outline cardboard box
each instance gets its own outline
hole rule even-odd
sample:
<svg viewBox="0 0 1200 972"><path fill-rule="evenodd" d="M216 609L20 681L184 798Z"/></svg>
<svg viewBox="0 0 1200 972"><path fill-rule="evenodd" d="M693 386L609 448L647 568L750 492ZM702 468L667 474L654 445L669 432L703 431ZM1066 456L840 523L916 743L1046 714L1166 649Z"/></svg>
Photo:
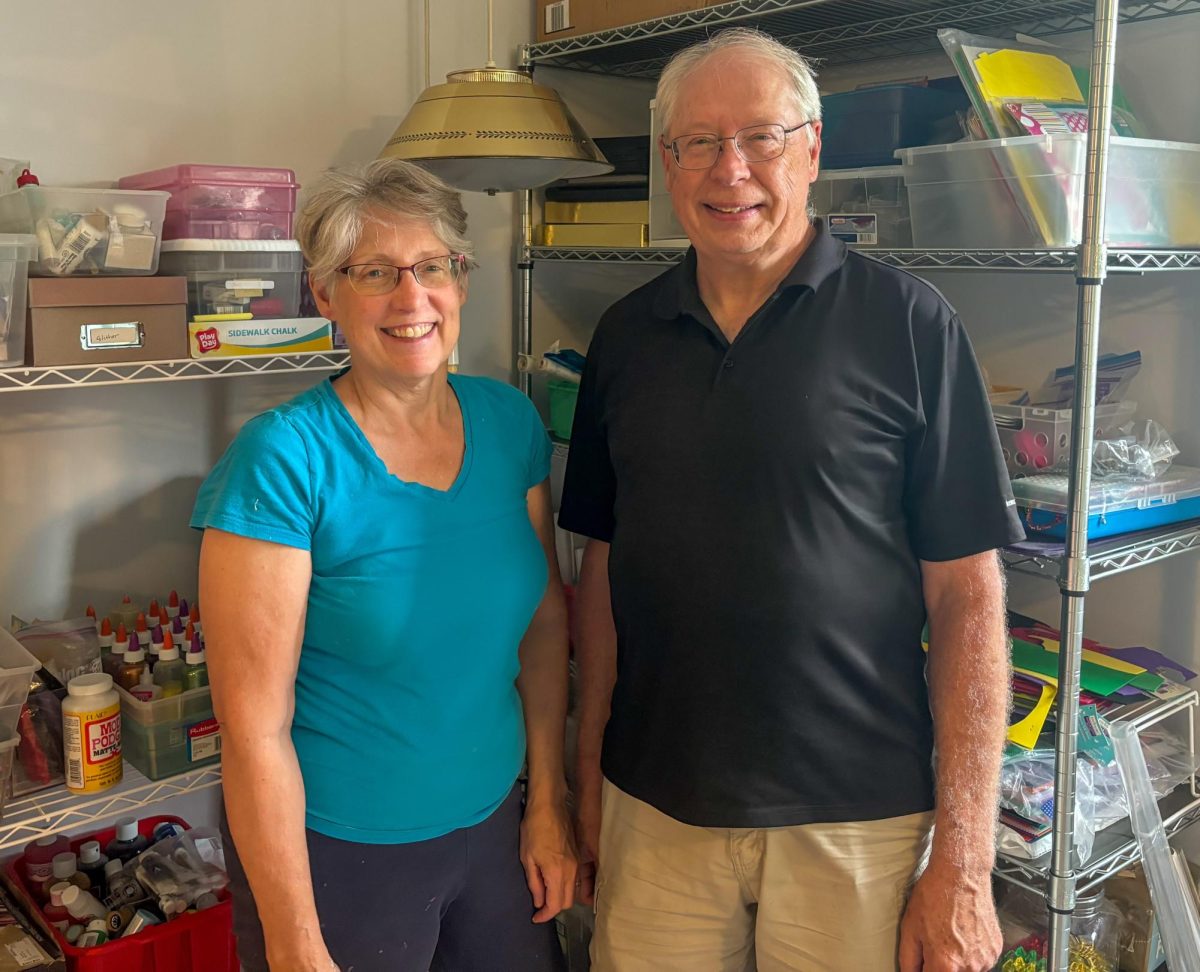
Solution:
<svg viewBox="0 0 1200 972"><path fill-rule="evenodd" d="M182 277L73 277L30 278L27 323L26 363L37 366L86 365L147 360L173 360L187 357L186 279Z"/></svg>
<svg viewBox="0 0 1200 972"><path fill-rule="evenodd" d="M66 972L66 962L61 950L53 940L45 916L41 912L25 911L21 903L21 896L13 890L7 874L4 874L0 890L0 972Z"/></svg>
<svg viewBox="0 0 1200 972"><path fill-rule="evenodd" d="M725 0L536 0L536 19L537 41L556 40L615 28L716 5Z"/></svg>
<svg viewBox="0 0 1200 972"><path fill-rule="evenodd" d="M329 320L321 317L207 322L193 322L188 325L189 354L193 358L235 357L254 355L328 351L333 349L332 326Z"/></svg>

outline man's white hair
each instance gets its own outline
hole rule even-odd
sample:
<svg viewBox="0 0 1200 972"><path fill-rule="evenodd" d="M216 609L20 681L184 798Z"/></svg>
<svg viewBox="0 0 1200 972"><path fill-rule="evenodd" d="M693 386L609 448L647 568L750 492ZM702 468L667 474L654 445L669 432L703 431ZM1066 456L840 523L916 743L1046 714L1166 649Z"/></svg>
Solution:
<svg viewBox="0 0 1200 972"><path fill-rule="evenodd" d="M766 34L747 28L730 28L683 50L672 57L660 76L656 92L656 111L661 135L666 139L670 131L680 92L690 75L711 56L726 51L737 51L777 66L787 75L798 118L786 120L793 124L821 119L821 104L814 71L808 59ZM806 131L811 145L814 134L810 126Z"/></svg>

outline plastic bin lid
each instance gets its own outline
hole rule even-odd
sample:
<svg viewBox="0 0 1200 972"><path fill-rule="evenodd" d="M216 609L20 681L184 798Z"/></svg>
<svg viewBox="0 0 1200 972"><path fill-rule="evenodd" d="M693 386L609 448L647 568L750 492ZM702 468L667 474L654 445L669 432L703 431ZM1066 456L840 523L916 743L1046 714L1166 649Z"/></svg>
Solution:
<svg viewBox="0 0 1200 972"><path fill-rule="evenodd" d="M188 186L192 184L218 184L270 186L289 188L299 188L293 170L278 168L205 164L179 164L123 177L118 182L123 187Z"/></svg>
<svg viewBox="0 0 1200 972"><path fill-rule="evenodd" d="M5 629L0 628L0 677L17 674L31 674L41 667L41 662L20 643L15 636Z"/></svg>
<svg viewBox="0 0 1200 972"><path fill-rule="evenodd" d="M295 240L234 240L212 239L178 239L161 242L161 253L178 252L300 252L300 243Z"/></svg>
<svg viewBox="0 0 1200 972"><path fill-rule="evenodd" d="M1162 477L1152 481L1138 480L1128 476L1115 476L1092 480L1088 504L1089 514L1109 514L1131 509L1170 505L1200 496L1200 469L1173 464ZM1068 478L1065 474L1049 473L1019 478L1012 481L1013 494L1020 506L1066 514L1068 506Z"/></svg>
<svg viewBox="0 0 1200 972"><path fill-rule="evenodd" d="M2 195L8 195L16 193L39 193L46 192L51 193L60 192L74 194L105 196L158 196L169 198L170 192L147 189L104 188L36 185L25 185Z"/></svg>
<svg viewBox="0 0 1200 972"><path fill-rule="evenodd" d="M889 178L898 179L902 178L902 169L896 165L881 165L856 168L840 169L821 169L816 182L839 180L877 178Z"/></svg>
<svg viewBox="0 0 1200 972"><path fill-rule="evenodd" d="M14 261L31 260L36 259L38 252L38 245L36 237L30 234L8 234L0 233L0 260Z"/></svg>

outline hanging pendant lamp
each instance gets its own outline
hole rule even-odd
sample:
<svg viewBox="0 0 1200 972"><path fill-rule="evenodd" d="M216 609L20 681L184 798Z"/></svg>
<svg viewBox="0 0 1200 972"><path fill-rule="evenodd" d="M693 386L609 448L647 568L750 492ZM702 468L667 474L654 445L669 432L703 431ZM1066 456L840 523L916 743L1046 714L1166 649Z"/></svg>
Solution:
<svg viewBox="0 0 1200 972"><path fill-rule="evenodd" d="M523 71L498 68L492 58L492 0L488 0L488 64L484 67L447 74L446 84L427 86L381 152L381 157L395 157L415 162L460 190L493 192L541 187L557 179L604 174L613 169L553 89L536 83ZM426 19L426 71L428 67L428 15Z"/></svg>

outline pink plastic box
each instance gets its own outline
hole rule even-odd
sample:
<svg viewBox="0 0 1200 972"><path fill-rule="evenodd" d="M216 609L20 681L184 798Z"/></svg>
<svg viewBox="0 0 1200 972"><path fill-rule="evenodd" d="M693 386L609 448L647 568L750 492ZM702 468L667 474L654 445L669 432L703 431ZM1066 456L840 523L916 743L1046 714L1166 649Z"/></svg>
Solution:
<svg viewBox="0 0 1200 972"><path fill-rule="evenodd" d="M167 207L168 212L184 210L213 209L286 213L295 212L298 186L293 171L288 169L197 164L183 164L123 177L119 181L119 187L125 189L156 189L171 192Z"/></svg>
<svg viewBox="0 0 1200 972"><path fill-rule="evenodd" d="M261 240L291 239L293 214L288 212L254 211L219 209L167 210L163 226L163 240L190 239Z"/></svg>

